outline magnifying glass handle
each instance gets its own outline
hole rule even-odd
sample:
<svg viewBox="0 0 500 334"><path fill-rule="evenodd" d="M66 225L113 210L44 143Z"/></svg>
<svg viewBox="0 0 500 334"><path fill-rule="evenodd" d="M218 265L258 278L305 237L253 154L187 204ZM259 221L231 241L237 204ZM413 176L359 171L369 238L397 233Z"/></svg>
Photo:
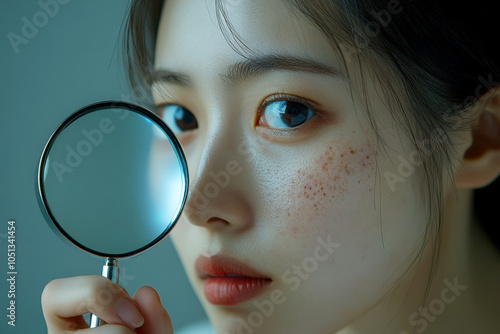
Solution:
<svg viewBox="0 0 500 334"><path fill-rule="evenodd" d="M106 258L104 264L102 268L102 275L110 280L114 283L118 284L119 282L119 269L117 263L117 259L113 258ZM102 321L102 320L93 314L91 314L90 323L90 328L94 328L101 325Z"/></svg>

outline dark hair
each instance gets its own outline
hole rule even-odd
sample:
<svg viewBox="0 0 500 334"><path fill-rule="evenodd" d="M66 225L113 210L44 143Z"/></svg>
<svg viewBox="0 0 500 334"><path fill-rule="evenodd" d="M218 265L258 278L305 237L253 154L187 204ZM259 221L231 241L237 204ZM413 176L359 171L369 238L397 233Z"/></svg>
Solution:
<svg viewBox="0 0 500 334"><path fill-rule="evenodd" d="M347 63L354 60L359 69L369 71L381 87L393 116L408 137L413 141L423 163L421 168L423 189L430 212L427 237L434 237L428 241L434 242L436 260L439 253L439 239L441 232L443 193L443 179L451 176L453 160L460 158L454 150L454 132L471 128L477 118L469 112L477 103L479 97L494 86L500 77L500 53L496 43L497 32L495 12L482 3L456 2L443 3L435 1L361 0L282 0L288 8L310 21L331 40L333 48L343 60L347 72ZM129 19L125 46L129 56L127 68L132 85L152 82L153 53L159 19L164 0L134 0L132 4ZM224 9L223 0L215 0L218 21L224 35L234 50L243 56L254 51L246 45L230 23ZM419 142L430 140L432 147L431 155ZM376 123L368 111L368 116L377 134ZM500 246L498 234L490 233L495 242ZM385 145L383 138L378 136L379 144ZM429 281L436 265L434 260ZM371 109L366 98L366 111ZM395 81L401 84L398 88Z"/></svg>

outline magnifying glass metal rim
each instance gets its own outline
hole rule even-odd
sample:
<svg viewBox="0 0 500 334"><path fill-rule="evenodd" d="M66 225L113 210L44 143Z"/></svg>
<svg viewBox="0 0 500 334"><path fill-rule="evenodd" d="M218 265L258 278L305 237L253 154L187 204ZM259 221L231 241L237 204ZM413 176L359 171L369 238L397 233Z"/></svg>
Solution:
<svg viewBox="0 0 500 334"><path fill-rule="evenodd" d="M187 164L184 152L179 142L174 134L161 118L151 111L141 106L129 102L119 101L104 101L85 106L68 117L53 133L50 137L45 146L38 166L37 181L39 198L39 202L47 222L52 229L64 240L69 241L78 247L92 254L107 258L120 258L134 256L148 249L166 237L176 224L181 214L186 201L188 192L189 176ZM105 253L91 249L80 243L70 236L58 222L50 208L46 197L44 183L44 177L45 169L49 154L54 142L61 132L78 119L89 113L104 109L113 109L115 108L121 108L138 113L154 121L168 135L169 140L176 152L183 176L182 181L182 190L183 188L182 200L179 205L176 215L167 229L166 229L156 238L149 243L142 247L133 251L122 253Z"/></svg>

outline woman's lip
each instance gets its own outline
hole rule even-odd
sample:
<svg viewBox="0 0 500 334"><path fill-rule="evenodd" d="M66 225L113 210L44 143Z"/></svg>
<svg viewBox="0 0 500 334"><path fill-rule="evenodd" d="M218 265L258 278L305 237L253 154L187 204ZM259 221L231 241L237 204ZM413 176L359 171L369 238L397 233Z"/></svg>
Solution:
<svg viewBox="0 0 500 334"><path fill-rule="evenodd" d="M204 280L204 293L208 301L215 305L235 305L249 300L263 293L266 287L269 286L272 280L246 264L234 258L217 254L212 256L200 256L196 261L195 266L199 276Z"/></svg>
<svg viewBox="0 0 500 334"><path fill-rule="evenodd" d="M234 258L220 254L216 254L211 256L199 256L194 264L200 278L215 277L242 277L251 278L270 279L250 266Z"/></svg>
<svg viewBox="0 0 500 334"><path fill-rule="evenodd" d="M266 279L242 277L207 277L204 281L204 292L205 296L209 302L215 305L226 305L224 306L234 305L248 301L261 294L262 294L272 281L270 279Z"/></svg>

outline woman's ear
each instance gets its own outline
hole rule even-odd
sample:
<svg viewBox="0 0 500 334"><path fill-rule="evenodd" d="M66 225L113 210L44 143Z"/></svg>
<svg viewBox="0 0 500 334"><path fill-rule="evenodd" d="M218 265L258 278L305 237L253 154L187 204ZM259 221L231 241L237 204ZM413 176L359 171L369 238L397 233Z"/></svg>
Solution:
<svg viewBox="0 0 500 334"><path fill-rule="evenodd" d="M457 187L462 188L480 188L486 186L497 178L500 174L500 87L495 87L483 95L479 100L477 104L480 109L478 118L472 130L472 145L467 149L462 158L462 166L460 166L456 174L455 179Z"/></svg>

